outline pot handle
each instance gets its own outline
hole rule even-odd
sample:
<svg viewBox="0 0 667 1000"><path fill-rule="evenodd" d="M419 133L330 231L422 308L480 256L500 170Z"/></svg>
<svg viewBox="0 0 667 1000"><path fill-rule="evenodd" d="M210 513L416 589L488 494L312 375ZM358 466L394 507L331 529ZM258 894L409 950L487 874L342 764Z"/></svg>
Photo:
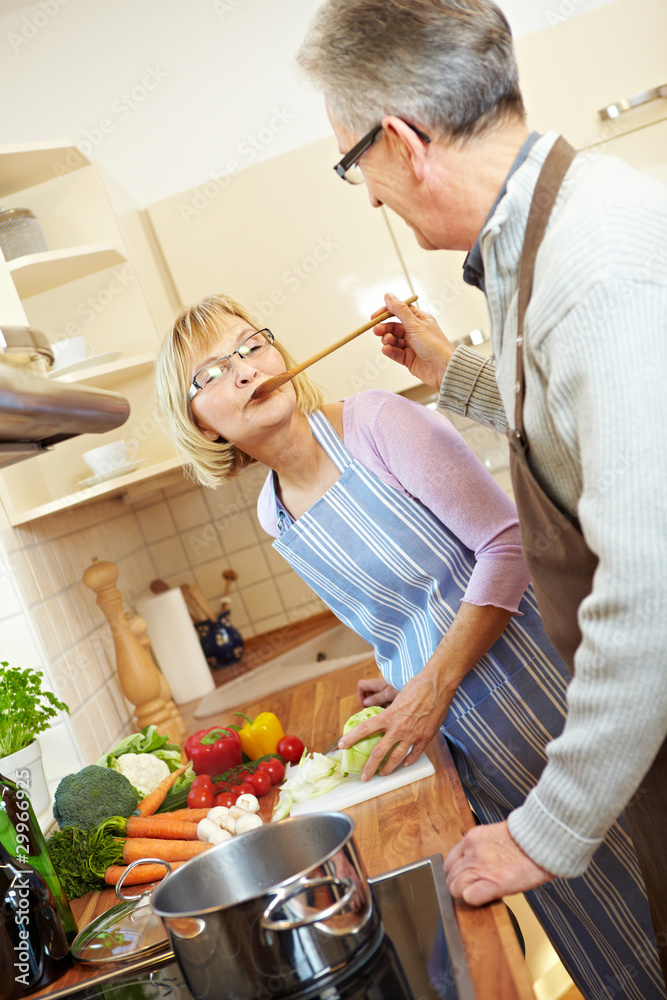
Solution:
<svg viewBox="0 0 667 1000"><path fill-rule="evenodd" d="M130 864L122 875L115 887L115 894L120 901L140 899L145 896L150 896L151 890L146 891L133 895L126 895L122 890L124 882L127 876L134 868L144 864L159 864L164 866L167 870L166 874L172 873L172 868L170 864L162 859L156 858L145 858L136 860Z"/></svg>
<svg viewBox="0 0 667 1000"><path fill-rule="evenodd" d="M260 925L263 930L287 931L328 919L336 914L348 904L356 891L356 887L353 881L347 877L339 878L335 876L329 875L311 879L304 879L279 891L267 908L260 919ZM307 889L318 887L324 885L337 886L345 890L344 895L328 907L298 919L280 920L273 920L273 914L278 908L295 896Z"/></svg>

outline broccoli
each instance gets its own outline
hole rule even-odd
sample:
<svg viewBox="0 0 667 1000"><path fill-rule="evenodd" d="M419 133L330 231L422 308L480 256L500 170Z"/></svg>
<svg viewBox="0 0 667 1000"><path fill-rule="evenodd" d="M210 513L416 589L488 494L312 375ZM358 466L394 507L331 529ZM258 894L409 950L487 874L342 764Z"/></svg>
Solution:
<svg viewBox="0 0 667 1000"><path fill-rule="evenodd" d="M139 798L136 790L126 776L117 771L96 765L89 765L76 773L65 776L60 782L56 790L54 798L53 814L60 828L75 826L85 829L97 826L105 820L113 816L129 817L137 808Z"/></svg>

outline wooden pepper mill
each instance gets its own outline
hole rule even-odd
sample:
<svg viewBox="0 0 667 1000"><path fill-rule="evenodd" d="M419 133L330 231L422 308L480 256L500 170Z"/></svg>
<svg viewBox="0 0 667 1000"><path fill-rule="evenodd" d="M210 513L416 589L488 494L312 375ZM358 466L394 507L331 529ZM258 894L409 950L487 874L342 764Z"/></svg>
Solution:
<svg viewBox="0 0 667 1000"><path fill-rule="evenodd" d="M181 737L178 742L181 743L186 731L186 727L171 695L171 690L166 679L159 669L156 664L160 679L160 690L159 697L164 698L167 710ZM126 617L133 633L142 647L143 647L154 662L150 647L150 640L145 619L138 614L133 616L126 612Z"/></svg>
<svg viewBox="0 0 667 1000"><path fill-rule="evenodd" d="M115 650L119 684L124 695L135 707L135 718L139 729L154 723L161 734L168 735L171 741L180 743L180 735L161 692L161 675L148 652L143 648L131 628L124 611L122 594L115 586L119 573L118 567L112 562L100 562L95 556L92 565L87 568L83 575L83 583L97 593L97 603L109 622Z"/></svg>

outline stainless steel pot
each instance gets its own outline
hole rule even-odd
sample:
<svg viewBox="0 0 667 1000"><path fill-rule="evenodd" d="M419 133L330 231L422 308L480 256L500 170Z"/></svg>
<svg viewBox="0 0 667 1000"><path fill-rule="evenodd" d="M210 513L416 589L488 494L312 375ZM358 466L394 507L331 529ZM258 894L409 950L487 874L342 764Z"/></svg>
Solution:
<svg viewBox="0 0 667 1000"><path fill-rule="evenodd" d="M210 849L167 877L153 893L150 907L164 920L179 967L195 1000L221 1000L225 997L258 1000L284 998L321 980L375 949L382 936L382 928L363 866L353 842L354 821L342 813L324 813L286 819L263 826Z"/></svg>

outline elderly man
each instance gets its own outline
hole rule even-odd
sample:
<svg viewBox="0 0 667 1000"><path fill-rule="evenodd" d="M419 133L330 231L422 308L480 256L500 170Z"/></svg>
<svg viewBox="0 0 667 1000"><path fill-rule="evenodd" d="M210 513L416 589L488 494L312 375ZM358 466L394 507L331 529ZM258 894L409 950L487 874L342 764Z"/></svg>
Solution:
<svg viewBox="0 0 667 1000"><path fill-rule="evenodd" d="M466 347L452 348L431 316L388 295L386 301L398 322L376 328L388 356L440 391L440 405L509 433L513 483L525 553L548 634L572 672L565 729L552 745L539 783L505 821L476 827L450 854L445 865L451 892L474 904L539 885L555 875L573 878L585 872L611 823L625 810L648 892L663 969L667 974L667 605L665 577L667 527L664 371L667 367L667 189L610 157L578 156L556 133L528 133L510 30L502 12L488 0L327 0L319 11L299 55L300 66L325 96L329 117L344 157L335 168L344 180L365 182L372 207L386 205L406 220L422 248L468 250L463 277L486 295L496 365ZM430 736L400 712L400 693L381 719L386 732L365 772L369 778L394 743L419 753ZM370 719L344 740L345 745L381 727Z"/></svg>

